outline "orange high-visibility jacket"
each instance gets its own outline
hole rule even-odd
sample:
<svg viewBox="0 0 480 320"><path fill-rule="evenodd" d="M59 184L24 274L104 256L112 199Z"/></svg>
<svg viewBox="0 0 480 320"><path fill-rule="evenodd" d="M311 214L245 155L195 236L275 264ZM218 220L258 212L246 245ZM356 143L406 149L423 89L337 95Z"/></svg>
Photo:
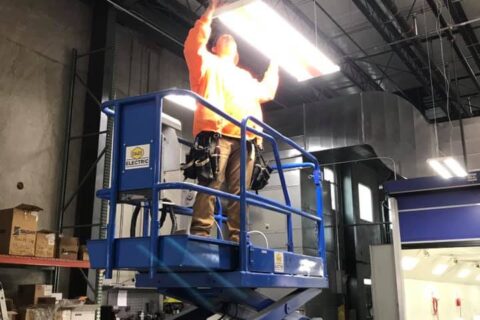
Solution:
<svg viewBox="0 0 480 320"><path fill-rule="evenodd" d="M252 77L250 73L231 62L221 58L207 50L207 45L211 32L211 19L202 16L195 24L189 33L184 46L184 52L189 72L191 90L197 93L211 103L239 121L251 114L261 121L263 117L260 103L269 101L274 98L278 84L278 71L271 68L267 70L261 82ZM229 122L202 105L198 104L194 117L193 132L194 136L203 131L210 131L217 132L223 135L238 138L240 137L240 128ZM249 139L255 138L254 134L248 134ZM255 127L253 124L249 123L250 126Z"/></svg>

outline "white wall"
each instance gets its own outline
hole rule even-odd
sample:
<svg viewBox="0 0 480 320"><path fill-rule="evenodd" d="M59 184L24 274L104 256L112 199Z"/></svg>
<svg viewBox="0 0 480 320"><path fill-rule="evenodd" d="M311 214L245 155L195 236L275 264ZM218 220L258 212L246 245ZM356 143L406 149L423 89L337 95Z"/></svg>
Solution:
<svg viewBox="0 0 480 320"><path fill-rule="evenodd" d="M439 299L438 307L439 313L439 319L444 320L455 320L459 319L468 320L478 320L473 316L480 316L480 286L455 284L456 283L443 283L409 279L405 279L406 320L422 320L437 319L432 314L432 292L438 300ZM460 317L458 309L455 304L455 298L461 298L462 304L462 317Z"/></svg>

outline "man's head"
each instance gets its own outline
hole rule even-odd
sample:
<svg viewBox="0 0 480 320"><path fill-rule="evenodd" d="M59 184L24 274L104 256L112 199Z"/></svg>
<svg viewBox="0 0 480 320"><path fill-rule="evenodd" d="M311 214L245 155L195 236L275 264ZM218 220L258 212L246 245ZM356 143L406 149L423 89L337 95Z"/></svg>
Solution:
<svg viewBox="0 0 480 320"><path fill-rule="evenodd" d="M222 58L231 59L237 65L239 58L237 49L237 45L235 39L229 34L222 34L217 40L212 50L215 54Z"/></svg>

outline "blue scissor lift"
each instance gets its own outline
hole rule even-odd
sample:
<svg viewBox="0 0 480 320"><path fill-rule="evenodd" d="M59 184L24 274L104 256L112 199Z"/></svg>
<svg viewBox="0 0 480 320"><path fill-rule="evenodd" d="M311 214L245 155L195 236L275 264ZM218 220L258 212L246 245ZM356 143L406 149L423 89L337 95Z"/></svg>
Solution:
<svg viewBox="0 0 480 320"><path fill-rule="evenodd" d="M92 269L105 269L105 278L111 278L113 270L136 270L136 287L154 287L164 294L190 303L214 313L226 313L236 319L301 319L295 311L320 293L322 288L328 288L322 207L321 171L317 159L295 143L264 123L252 117L248 117L239 122L191 91L180 89L168 89L156 93L110 101L102 104L102 111L114 120L114 129L111 184L109 189L98 190L97 196L109 201L109 211L107 239L88 241ZM161 169L162 131L162 111L163 99L169 95L182 95L191 97L222 117L241 128L241 143L240 194L236 195L186 182L162 183ZM225 240L187 235L174 235L159 236L159 192L169 189L185 189L212 194L218 198L240 201L240 244ZM279 203L247 191L246 175L247 131L263 137L265 142L271 144L283 192L285 203ZM257 206L285 215L287 220L287 250L274 250L255 246L249 241L246 216L247 206ZM316 190L316 216L292 207L285 180L284 169L312 169L313 186ZM115 238L116 207L119 202L144 207L144 228L142 237L126 238ZM292 214L316 221L318 234L318 256L310 256L294 253ZM300 152L310 162L282 165L277 146L277 140L286 143ZM258 292L256 288L292 288L291 293L276 301ZM192 209L175 206L176 214L192 215ZM249 127L246 123L254 123L264 130L259 131ZM220 225L226 218L217 212L215 216Z"/></svg>

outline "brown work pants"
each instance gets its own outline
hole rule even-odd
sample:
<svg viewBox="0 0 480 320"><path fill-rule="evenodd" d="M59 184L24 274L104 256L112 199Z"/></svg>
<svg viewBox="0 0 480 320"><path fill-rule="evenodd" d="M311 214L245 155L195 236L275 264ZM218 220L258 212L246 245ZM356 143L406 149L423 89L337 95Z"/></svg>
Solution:
<svg viewBox="0 0 480 320"><path fill-rule="evenodd" d="M218 173L216 179L208 183L202 183L200 180L198 184L219 190L225 182L226 184L227 193L238 195L240 191L240 139L221 137L218 142L220 152ZM209 236L214 220L214 214L216 198L215 196L199 192L196 197L193 209L193 215L191 224L190 233L194 235L205 236ZM229 201L225 211L228 218L227 225L230 241L239 242L240 220L240 203L237 201ZM247 178L246 176L247 185L250 183L254 161L254 154L253 148L247 146L248 155L247 164Z"/></svg>

